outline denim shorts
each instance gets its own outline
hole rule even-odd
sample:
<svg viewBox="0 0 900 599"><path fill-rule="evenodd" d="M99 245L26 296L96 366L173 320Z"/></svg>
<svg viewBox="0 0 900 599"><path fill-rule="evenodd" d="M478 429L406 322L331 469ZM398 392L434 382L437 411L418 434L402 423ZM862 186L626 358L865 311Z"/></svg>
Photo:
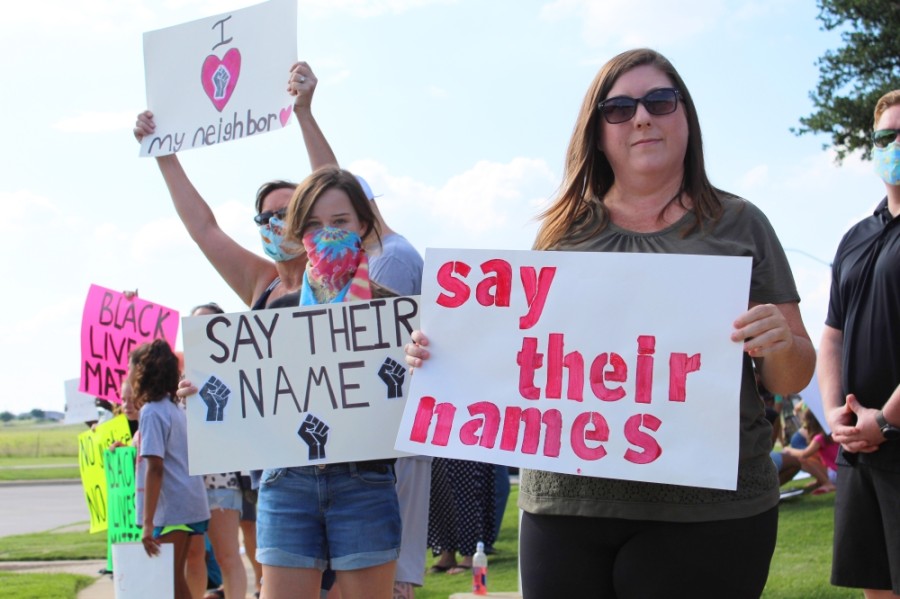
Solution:
<svg viewBox="0 0 900 599"><path fill-rule="evenodd" d="M240 489L207 489L208 506L210 510L220 509L240 511L242 507L242 494Z"/></svg>
<svg viewBox="0 0 900 599"><path fill-rule="evenodd" d="M355 570L379 565L396 560L399 555L401 525L393 466L374 469L355 463L336 464L267 470L263 473L257 507L257 561L268 566L344 570Z"/></svg>

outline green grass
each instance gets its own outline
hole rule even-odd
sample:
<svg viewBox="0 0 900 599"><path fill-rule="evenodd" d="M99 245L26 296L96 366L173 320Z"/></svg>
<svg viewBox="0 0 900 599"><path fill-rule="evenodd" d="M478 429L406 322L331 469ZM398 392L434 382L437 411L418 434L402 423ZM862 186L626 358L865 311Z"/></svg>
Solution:
<svg viewBox="0 0 900 599"><path fill-rule="evenodd" d="M831 586L829 582L832 556L834 493L820 496L805 495L784 501L780 508L778 538L767 584L763 595L764 599L819 599L862 598L862 591Z"/></svg>
<svg viewBox="0 0 900 599"><path fill-rule="evenodd" d="M0 539L0 561L42 561L106 559L107 541L105 533L91 534L87 532L88 523L84 522L84 532L63 532L54 530L38 533L8 536Z"/></svg>
<svg viewBox="0 0 900 599"><path fill-rule="evenodd" d="M517 556L518 544L518 510L516 506L518 494L518 485L513 485L503 520L499 537L494 546L498 553L488 556L488 589L492 592L514 592L518 590L518 560ZM416 599L447 599L451 593L472 592L472 577L470 573L451 575L444 573L426 574L423 588L416 589ZM434 560L429 552L425 567L430 567Z"/></svg>
<svg viewBox="0 0 900 599"><path fill-rule="evenodd" d="M833 587L828 583L830 573L834 494L819 496L806 495L783 502L780 511L778 540L767 585L763 597L767 599L833 599L862 597L859 591ZM106 540L103 534L90 535L86 532L49 532L0 538L0 561L106 559ZM494 592L518 590L517 560L518 512L516 506L518 487L513 485L500 536L495 546L499 553L489 556L489 588ZM417 599L446 599L451 593L470 591L471 577L465 573L453 576L441 573L426 574L424 587L416 590ZM22 595L44 598L48 594ZM429 555L426 565L431 566L433 558Z"/></svg>
<svg viewBox="0 0 900 599"><path fill-rule="evenodd" d="M2 596L7 599L75 599L79 591L89 586L95 580L91 577L69 574L39 574L35 573L23 574L4 572L0 572L0 588L2 588Z"/></svg>
<svg viewBox="0 0 900 599"><path fill-rule="evenodd" d="M62 467L23 468L11 469L0 467L0 481L26 481L49 480L80 479L80 472L78 466L70 467Z"/></svg>
<svg viewBox="0 0 900 599"><path fill-rule="evenodd" d="M784 502L780 509L778 539L767 585L763 597L767 599L822 599L861 598L862 594L857 590L834 587L829 584L833 530L834 494L820 496L804 495ZM517 559L518 511L516 507L518 487L513 486L501 530L500 538L496 544L498 554L489 556L489 590L496 592L513 592L518 590ZM424 587L416 591L416 599L446 599L450 594L470 591L472 578L466 574L453 576L442 574L426 574ZM801 486L809 481L799 481L796 485ZM429 553L428 565L434 562Z"/></svg>
<svg viewBox="0 0 900 599"><path fill-rule="evenodd" d="M12 458L71 457L77 461L78 450L77 435L88 429L84 424L62 425L52 423L18 422L14 421L0 425L0 457Z"/></svg>

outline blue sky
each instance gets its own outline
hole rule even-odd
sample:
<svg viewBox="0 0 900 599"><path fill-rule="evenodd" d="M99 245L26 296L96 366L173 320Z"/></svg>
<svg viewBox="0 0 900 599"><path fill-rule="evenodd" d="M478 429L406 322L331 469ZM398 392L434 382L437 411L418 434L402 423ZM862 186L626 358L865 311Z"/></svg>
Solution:
<svg viewBox="0 0 900 599"><path fill-rule="evenodd" d="M700 115L709 174L715 185L748 198L768 215L788 253L802 297L800 310L817 345L827 304L830 261L842 233L880 200L885 190L869 165L852 156L837 168L822 136L796 137L788 130L812 110L807 94L817 81L816 59L841 41L836 33L820 31L815 0L698 0L690 2L607 0L299 0L298 57L308 61L320 79L313 110L343 165L368 177L387 221L417 246L528 249L537 229L533 219L558 186L566 146L581 99L599 66L616 53L636 46L650 46L669 56L690 88ZM231 312L245 309L183 231L153 159L139 159L131 131L135 115L145 107L141 33L254 4L243 0L46 0L20 4L0 21L0 95L2 236L3 326L5 337L0 354L6 387L0 398L0 410L63 409L63 380L78 377L80 318L89 284L139 291L142 297L183 311L212 299ZM253 251L262 251L252 218L253 195L260 183L273 178L303 179L309 167L296 123L283 131L184 153L183 165L227 232Z"/></svg>

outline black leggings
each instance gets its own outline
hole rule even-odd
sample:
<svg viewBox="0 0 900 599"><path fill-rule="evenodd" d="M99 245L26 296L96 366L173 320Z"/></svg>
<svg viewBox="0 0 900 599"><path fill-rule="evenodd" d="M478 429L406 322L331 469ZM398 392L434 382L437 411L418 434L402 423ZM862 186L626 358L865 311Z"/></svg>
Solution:
<svg viewBox="0 0 900 599"><path fill-rule="evenodd" d="M520 541L520 553L523 599L555 599L570 597L605 599L702 598L756 599L762 594L776 542L778 511L777 506L761 514L749 518L693 523L677 523L588 517L523 514Z"/></svg>

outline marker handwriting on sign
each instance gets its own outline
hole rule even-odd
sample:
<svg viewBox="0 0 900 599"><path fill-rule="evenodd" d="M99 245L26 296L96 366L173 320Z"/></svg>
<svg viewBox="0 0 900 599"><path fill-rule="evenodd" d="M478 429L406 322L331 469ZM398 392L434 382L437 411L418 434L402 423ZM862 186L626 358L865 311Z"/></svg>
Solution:
<svg viewBox="0 0 900 599"><path fill-rule="evenodd" d="M509 307L512 293L513 273L511 265L503 259L493 259L484 262L479 266L484 277L475 287L475 299L481 306ZM519 271L522 288L528 310L519 320L519 328L524 330L535 326L539 321L545 305L557 267L543 267L538 274L534 266L520 266ZM457 308L465 304L470 298L471 289L466 280L473 268L466 263L459 260L444 263L439 269L437 275L437 282L447 293L441 293L436 300L438 305L448 308Z"/></svg>
<svg viewBox="0 0 900 599"><path fill-rule="evenodd" d="M254 412L261 417L277 416L280 402L294 407L298 413L308 413L313 406L320 411L365 408L371 404L359 399L361 383L366 377L365 353L401 347L410 336L418 307L416 301L406 296L290 312L270 311L247 314L214 316L206 322L206 335L212 346L207 358L217 363L242 363L248 366L238 369L238 380L232 390L241 406L241 419ZM405 369L395 361L397 368L372 368L371 376L380 377L388 384L388 397L401 398ZM353 351L356 358L327 366L320 365L332 354ZM278 350L288 337L304 351L287 354ZM216 420L220 413L215 398L209 398L207 420ZM262 367L255 366L260 361L270 361Z"/></svg>
<svg viewBox="0 0 900 599"><path fill-rule="evenodd" d="M531 455L538 454L543 440L542 456L560 458L563 434L568 430L569 444L574 454L582 460L595 461L605 458L608 452L604 445L611 440L611 432L607 420L600 412L590 411L579 413L570 424L564 422L562 412L554 408L544 410L507 406L502 413L500 407L489 401L479 401L466 406L470 418L457 429L458 440L464 445L492 449L499 445L500 450ZM429 444L428 433L433 428L430 445L447 446L453 433L457 407L449 402L438 403L434 397L424 396L420 398L409 440L416 443ZM624 424L622 433L629 446L620 457L633 464L650 464L662 455L662 448L650 433L658 431L663 422L653 414L639 413L630 416Z"/></svg>
<svg viewBox="0 0 900 599"><path fill-rule="evenodd" d="M546 356L546 382L542 392L547 399L562 399L563 370L569 371L566 399L582 402L586 378L593 394L597 399L607 402L617 401L626 396L627 392L622 384L629 381L629 368L624 358L616 352L601 352L595 356L587 368L583 355L579 351L564 352L564 334L551 332L548 337L546 352L538 352L538 339L534 337L523 337L521 350L517 353L516 362L519 366L519 393L524 399L540 400L542 389L535 384L535 376L544 366ZM637 349L635 358L634 393L634 403L650 404L652 400L653 373L656 338L651 335L640 335L637 339ZM671 352L669 356L669 401L684 402L687 396L687 374L701 370L701 354L690 355L680 352Z"/></svg>

